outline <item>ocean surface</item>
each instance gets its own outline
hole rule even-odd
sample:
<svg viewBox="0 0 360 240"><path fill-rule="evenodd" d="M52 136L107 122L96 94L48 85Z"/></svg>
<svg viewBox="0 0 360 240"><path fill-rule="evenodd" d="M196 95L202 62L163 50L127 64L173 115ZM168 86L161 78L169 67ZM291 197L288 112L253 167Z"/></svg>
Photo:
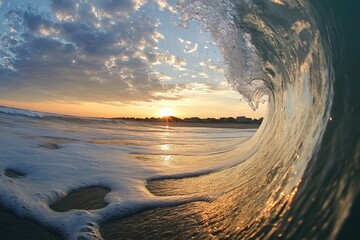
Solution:
<svg viewBox="0 0 360 240"><path fill-rule="evenodd" d="M360 33L358 26L360 14L360 3L356 1L255 0L231 1L179 0L177 6L185 26L189 19L201 22L203 30L210 32L221 50L228 69L228 81L249 103L254 110L266 95L269 99L268 110L263 123L258 130L203 128L161 127L107 119L82 118L0 107L0 206L8 211L66 239L247 239L360 239L360 201L360 118L359 99L360 83L358 79ZM64 212L55 212L48 206L65 197L69 192L86 187L102 187L109 190L104 199L106 206L100 209L86 210L77 209ZM3 236L7 239L23 239L19 228L19 235ZM0 233L5 231L0 225Z"/></svg>

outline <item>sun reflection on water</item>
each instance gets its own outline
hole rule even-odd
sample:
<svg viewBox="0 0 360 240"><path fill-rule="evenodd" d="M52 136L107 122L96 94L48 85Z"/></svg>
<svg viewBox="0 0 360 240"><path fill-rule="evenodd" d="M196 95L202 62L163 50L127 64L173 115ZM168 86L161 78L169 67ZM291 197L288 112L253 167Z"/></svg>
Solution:
<svg viewBox="0 0 360 240"><path fill-rule="evenodd" d="M173 156L171 155L165 155L161 156L164 162L164 163L168 164L172 164L171 163L173 159Z"/></svg>
<svg viewBox="0 0 360 240"><path fill-rule="evenodd" d="M170 144L162 144L160 147L160 149L166 151L170 150Z"/></svg>

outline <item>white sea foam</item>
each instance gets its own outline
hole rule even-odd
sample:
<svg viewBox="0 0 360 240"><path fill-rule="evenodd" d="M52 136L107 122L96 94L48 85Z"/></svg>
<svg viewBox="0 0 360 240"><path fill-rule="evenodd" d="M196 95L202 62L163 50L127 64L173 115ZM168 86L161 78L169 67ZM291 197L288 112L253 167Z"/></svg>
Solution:
<svg viewBox="0 0 360 240"><path fill-rule="evenodd" d="M34 111L21 109L8 107L4 106L0 106L0 113L4 113L8 114L24 116L33 117L41 117L62 116L58 114L47 113Z"/></svg>
<svg viewBox="0 0 360 240"><path fill-rule="evenodd" d="M191 176L210 172L228 167L242 161L247 155L237 158L239 150L234 151L240 143L253 134L255 130L188 128L181 129L146 126L140 126L132 124L111 125L99 122L86 123L78 121L71 122L50 118L41 119L27 117L19 118L11 114L23 111L7 109L9 114L0 114L0 129L1 133L0 150L0 200L2 205L19 215L33 220L60 233L66 238L75 239L82 234L90 239L99 237L98 228L103 222L131 214L144 209L167 206L171 206L194 201L207 201L217 196L207 195L192 195L165 197L156 197L147 190L145 186L148 179ZM63 213L58 213L51 210L48 205L60 199L72 190L88 186L101 186L111 189L104 199L108 204L105 208L96 210L74 210ZM14 179L5 175L6 168L25 174L25 177ZM46 148L48 142L57 144L58 148ZM138 156L148 156L146 160ZM129 144L130 140L137 144Z"/></svg>

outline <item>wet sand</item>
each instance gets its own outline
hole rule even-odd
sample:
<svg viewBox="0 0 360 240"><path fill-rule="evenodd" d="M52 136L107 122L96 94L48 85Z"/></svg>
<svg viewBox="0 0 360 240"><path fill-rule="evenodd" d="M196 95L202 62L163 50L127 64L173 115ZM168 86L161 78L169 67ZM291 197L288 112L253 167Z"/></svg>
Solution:
<svg viewBox="0 0 360 240"><path fill-rule="evenodd" d="M20 178L25 176L26 175L22 173L15 170L10 169L6 169L5 172L4 172L7 177L14 178Z"/></svg>
<svg viewBox="0 0 360 240"><path fill-rule="evenodd" d="M37 224L27 219L19 217L0 207L0 240L30 240L34 239L39 240L58 240L63 239L51 231L46 230Z"/></svg>
<svg viewBox="0 0 360 240"><path fill-rule="evenodd" d="M53 211L60 212L65 212L74 209L89 210L94 209L98 209L102 208L106 206L105 202L103 200L105 196L110 190L106 188L100 187L88 187L86 188L82 188L71 192L65 197L54 203L50 207Z"/></svg>

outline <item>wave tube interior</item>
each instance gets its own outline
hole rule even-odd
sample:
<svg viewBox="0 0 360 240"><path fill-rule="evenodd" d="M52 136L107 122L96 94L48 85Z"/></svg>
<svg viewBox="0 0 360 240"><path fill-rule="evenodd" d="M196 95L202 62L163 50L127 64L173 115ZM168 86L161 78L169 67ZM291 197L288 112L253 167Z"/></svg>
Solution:
<svg viewBox="0 0 360 240"><path fill-rule="evenodd" d="M227 67L227 78L232 87L246 99L252 109L256 109L265 95L269 98L267 116L257 132L249 140L230 143L223 139L215 143L208 139L210 145L217 149L215 157L211 151L192 157L193 162L186 162L188 158L179 156L178 161L184 161L190 170L171 173L157 172L151 168L146 168L144 179L121 178L121 169L112 169L111 165L92 163L101 170L93 176L79 176L82 185L103 185L108 188L104 194L108 194L108 205L102 209L89 211L71 211L54 215L48 205L59 199L62 192L53 191L38 195L29 193L34 198L28 203L16 195L23 196L22 190L16 187L16 181L6 177L20 178L37 171L42 171L40 164L34 167L18 166L19 172L4 172L0 177L7 185L1 188L0 203L6 208L68 238L104 239L133 238L138 239L353 239L360 236L356 223L359 216L359 193L360 173L359 169L360 141L358 124L360 120L357 92L360 88L356 72L359 61L359 31L352 27L358 18L359 4L354 1L352 5L341 4L337 1L271 0L243 0L231 1L179 0L177 9L181 14L183 27L191 20L199 22L204 30L210 33L220 49ZM110 139L86 139L85 145L81 145L82 134L97 128L97 134L128 133L136 143L121 139L129 145L142 145L141 139L136 139L138 133L128 125L112 127L113 121L106 122L38 113L20 112L13 109L1 108L2 117L3 137L11 134L7 127L28 125L35 128L41 125L40 132L48 128L61 135L64 122L73 129L72 138L57 138L55 144L45 146L56 149L59 144L71 142L72 147L86 148L90 143L102 144ZM77 187L63 178L63 184L53 184L50 180L58 176L47 175L49 182L43 184L67 190ZM4 158L10 150L3 149L13 147L10 136L8 143L2 143L2 166L14 164ZM143 127L141 131L152 132L157 138L148 137L148 141L160 142L161 130ZM101 172L108 167L121 179L116 181ZM153 152L132 146L131 151L143 151L149 156ZM76 167L63 166L72 175ZM31 114L30 118L18 118L18 123L12 118ZM214 164L214 158L221 160L221 164ZM122 180L129 181L129 185L122 185ZM71 157L82 159L74 153ZM31 148L30 142L23 145ZM219 154L219 148L224 149L223 153ZM30 131L23 126L22 131Z"/></svg>
<svg viewBox="0 0 360 240"><path fill-rule="evenodd" d="M108 232L119 227L123 230L132 225L158 236L166 236L166 230L182 229L178 233L180 238L283 239L317 238L322 239L344 239L360 236L355 223L359 213L359 155L360 151L359 132L359 106L354 91L360 89L355 70L359 60L352 52L358 52L359 31L353 31L348 26L353 25L358 16L359 4L346 5L331 1L230 1L180 0L179 5L184 25L190 20L199 21L204 29L210 32L222 51L224 59L228 66L228 79L232 86L246 98L252 108L256 108L263 95L270 95L268 114L264 123L253 137L238 147L238 159L246 153L250 153L242 163L208 175L192 178L159 180L149 182L148 187L154 194L167 196L183 193L203 192L217 197L210 203L195 203L169 209L161 209L130 218L105 227ZM162 231L150 231L154 222L148 223L151 218Z"/></svg>

